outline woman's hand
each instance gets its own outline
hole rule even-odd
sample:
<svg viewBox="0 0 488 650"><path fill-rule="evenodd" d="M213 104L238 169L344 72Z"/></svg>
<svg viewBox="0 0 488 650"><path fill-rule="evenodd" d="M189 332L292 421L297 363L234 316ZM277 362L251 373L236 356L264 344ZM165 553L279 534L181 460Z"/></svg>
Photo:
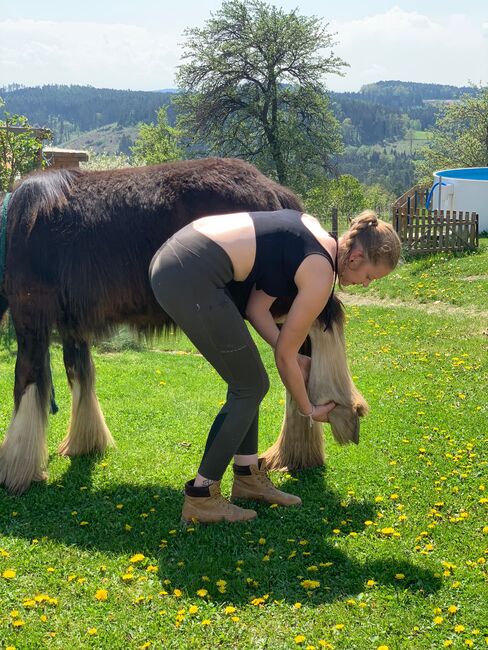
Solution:
<svg viewBox="0 0 488 650"><path fill-rule="evenodd" d="M308 383L310 373L311 363L311 357L301 354L297 354L297 361L301 371L305 384L306 386Z"/></svg>
<svg viewBox="0 0 488 650"><path fill-rule="evenodd" d="M320 422L328 422L328 414L335 408L336 404L334 402L330 402L325 404L319 405L314 405L312 416L312 420Z"/></svg>

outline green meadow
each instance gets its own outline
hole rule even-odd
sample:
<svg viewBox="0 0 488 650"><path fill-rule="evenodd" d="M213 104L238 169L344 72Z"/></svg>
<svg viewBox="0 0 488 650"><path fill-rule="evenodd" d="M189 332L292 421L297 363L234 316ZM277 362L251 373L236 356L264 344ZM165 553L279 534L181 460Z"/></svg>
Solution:
<svg viewBox="0 0 488 650"><path fill-rule="evenodd" d="M61 458L56 451L69 422L70 400L59 346L53 346L52 359L59 414L49 417L49 480L17 498L0 491L0 648L184 649L188 648L392 650L487 647L488 485L487 474L488 409L488 240L484 239L478 252L464 255L441 255L409 261L368 289L348 290L346 335L351 372L372 409L362 423L359 446L338 447L324 426L327 466L294 474L273 472L274 482L302 497L303 507L294 509L257 505L258 519L247 524L180 525L184 482L195 475L207 431L226 393L222 380L182 335L170 336L136 350L104 347L95 352L98 398L118 446L101 457ZM272 384L260 413L261 452L277 438L283 416L284 394L269 347L258 341ZM11 417L15 354L4 344L0 349L0 425L5 432ZM230 492L230 473L223 480L223 493Z"/></svg>

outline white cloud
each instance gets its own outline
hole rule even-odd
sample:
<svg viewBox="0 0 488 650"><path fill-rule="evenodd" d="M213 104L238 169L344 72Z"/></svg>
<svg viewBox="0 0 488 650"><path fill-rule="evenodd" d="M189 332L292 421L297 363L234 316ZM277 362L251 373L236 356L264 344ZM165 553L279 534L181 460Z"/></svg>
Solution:
<svg viewBox="0 0 488 650"><path fill-rule="evenodd" d="M345 77L329 77L328 86L335 90L357 90L363 84L385 79L466 85L469 81L486 83L488 79L488 24L481 25L465 14L430 17L414 12L407 12L397 6L384 13L342 23L331 23L331 29L336 32L338 44L334 52L350 64Z"/></svg>
<svg viewBox="0 0 488 650"><path fill-rule="evenodd" d="M174 74L180 59L183 34L169 22L152 27L118 24L102 24L94 22L61 22L26 20L0 20L0 85L15 82L27 85L38 85L51 83L88 84L98 87L126 88L147 90L175 86ZM488 25L466 14L430 16L393 7L390 11L349 21L331 22L330 29L337 33L335 53L351 65L343 78L333 75L327 77L327 85L334 90L357 90L361 85L384 79L394 79L463 85L470 81L488 83Z"/></svg>
<svg viewBox="0 0 488 650"><path fill-rule="evenodd" d="M37 85L53 83L88 84L98 87L145 89L155 89L174 85L174 71L179 59L178 34L166 33L161 29L154 33L143 27L118 24L100 24L92 22L60 22L25 20L0 21L0 52L1 70L0 84L15 82L27 85Z"/></svg>

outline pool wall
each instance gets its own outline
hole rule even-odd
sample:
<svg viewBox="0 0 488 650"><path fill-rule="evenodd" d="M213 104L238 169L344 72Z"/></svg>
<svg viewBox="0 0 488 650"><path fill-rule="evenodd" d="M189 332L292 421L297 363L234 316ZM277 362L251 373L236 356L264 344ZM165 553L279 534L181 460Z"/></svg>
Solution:
<svg viewBox="0 0 488 650"><path fill-rule="evenodd" d="M457 211L477 212L479 216L479 232L488 231L488 167L479 167L477 168L464 168L441 170L433 172L434 182L431 194L430 209Z"/></svg>

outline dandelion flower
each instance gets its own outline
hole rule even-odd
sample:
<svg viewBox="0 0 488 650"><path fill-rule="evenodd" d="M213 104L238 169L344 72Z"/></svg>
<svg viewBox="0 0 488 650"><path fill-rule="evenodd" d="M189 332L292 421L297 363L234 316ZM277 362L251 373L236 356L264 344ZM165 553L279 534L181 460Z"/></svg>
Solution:
<svg viewBox="0 0 488 650"><path fill-rule="evenodd" d="M108 591L104 589L98 589L95 594L95 598L99 601L106 601L108 598Z"/></svg>

